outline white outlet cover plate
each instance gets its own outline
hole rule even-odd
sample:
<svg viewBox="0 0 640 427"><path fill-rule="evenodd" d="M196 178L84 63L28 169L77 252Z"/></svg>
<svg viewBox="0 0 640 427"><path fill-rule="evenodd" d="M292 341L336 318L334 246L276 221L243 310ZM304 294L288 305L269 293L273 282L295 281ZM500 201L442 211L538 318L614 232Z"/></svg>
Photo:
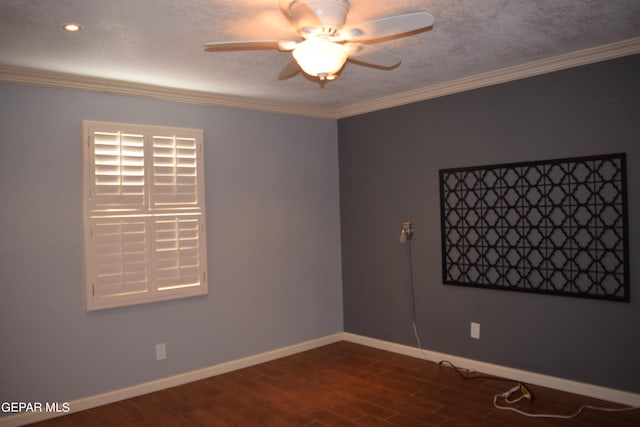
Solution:
<svg viewBox="0 0 640 427"><path fill-rule="evenodd" d="M167 356L166 353L166 345L167 344L163 343L161 344L157 344L155 349L156 351L156 360L165 360Z"/></svg>
<svg viewBox="0 0 640 427"><path fill-rule="evenodd" d="M475 322L471 322L470 330L470 334L471 338L478 339L480 339L480 324Z"/></svg>

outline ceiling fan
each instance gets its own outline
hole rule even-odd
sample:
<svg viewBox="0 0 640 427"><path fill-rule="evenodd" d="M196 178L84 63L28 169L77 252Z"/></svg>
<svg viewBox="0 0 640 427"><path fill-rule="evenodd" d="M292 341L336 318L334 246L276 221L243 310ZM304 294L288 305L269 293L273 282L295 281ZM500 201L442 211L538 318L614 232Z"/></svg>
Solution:
<svg viewBox="0 0 640 427"><path fill-rule="evenodd" d="M338 74L348 60L361 65L366 65L389 70L399 65L401 61L396 55L376 49L372 44L410 35L427 29L434 24L433 16L425 12L418 12L382 18L354 25L346 25L346 20L350 5L349 0L280 0L280 9L303 41L269 40L214 42L205 44L205 50L209 52L254 50L267 50L292 51L293 60L280 72L279 79L283 80L294 76L302 69L306 74L324 81L336 80Z"/></svg>

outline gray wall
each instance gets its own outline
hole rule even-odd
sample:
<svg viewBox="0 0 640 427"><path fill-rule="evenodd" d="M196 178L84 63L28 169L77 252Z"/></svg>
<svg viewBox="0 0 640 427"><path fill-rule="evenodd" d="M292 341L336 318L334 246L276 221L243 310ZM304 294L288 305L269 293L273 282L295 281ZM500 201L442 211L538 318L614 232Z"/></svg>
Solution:
<svg viewBox="0 0 640 427"><path fill-rule="evenodd" d="M416 345L412 330L408 262L409 246L397 243L403 219L413 220L417 232L411 244L416 290L417 325L424 348L492 363L640 393L640 295L637 262L631 265L631 303L623 303L442 285L438 169L622 152L627 152L630 259L636 262L640 253L640 228L637 220L640 210L640 55L462 93L338 121L339 141L344 312L345 331L408 345ZM481 323L481 340L473 340L468 335L471 321Z"/></svg>
<svg viewBox="0 0 640 427"><path fill-rule="evenodd" d="M337 140L337 123L333 120L313 119L224 108L200 106L118 96L0 84L0 401L66 401L201 368L342 331ZM84 310L81 196L81 123L83 119L201 128L205 135L206 193L208 233L209 295L203 297L88 313ZM167 343L168 360L155 362L154 345L161 342Z"/></svg>

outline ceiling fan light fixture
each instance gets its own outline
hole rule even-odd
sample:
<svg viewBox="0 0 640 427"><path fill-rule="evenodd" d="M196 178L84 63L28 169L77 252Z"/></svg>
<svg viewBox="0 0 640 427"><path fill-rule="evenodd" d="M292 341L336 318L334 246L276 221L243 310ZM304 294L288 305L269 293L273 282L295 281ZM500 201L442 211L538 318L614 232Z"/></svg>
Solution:
<svg viewBox="0 0 640 427"><path fill-rule="evenodd" d="M292 55L300 67L306 74L324 79L331 80L335 79L335 75L344 65L348 58L350 50L348 46L342 44L320 39L308 39L301 43L293 50Z"/></svg>

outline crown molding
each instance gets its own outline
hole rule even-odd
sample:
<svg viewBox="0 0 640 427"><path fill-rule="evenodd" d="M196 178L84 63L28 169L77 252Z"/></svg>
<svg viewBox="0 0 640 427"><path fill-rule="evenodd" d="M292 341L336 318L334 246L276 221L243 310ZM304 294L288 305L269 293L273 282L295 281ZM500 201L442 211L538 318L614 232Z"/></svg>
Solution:
<svg viewBox="0 0 640 427"><path fill-rule="evenodd" d="M536 61L492 71L396 94L342 107L336 110L336 118L343 118L426 100L457 93L526 78L575 67L640 53L640 37L573 52Z"/></svg>
<svg viewBox="0 0 640 427"><path fill-rule="evenodd" d="M337 108L328 108L269 102L252 98L218 94L208 92L166 87L118 80L0 65L0 82L5 83L31 85L132 96L203 105L211 105L320 118L339 119L439 97L552 72L588 64L640 53L640 37L613 43L488 72L374 99Z"/></svg>
<svg viewBox="0 0 640 427"><path fill-rule="evenodd" d="M208 92L168 87L96 77L34 69L0 65L0 83L20 84L58 88L121 95L140 97L202 105L222 106L250 110L323 118L335 118L335 109L300 105L286 104L270 102L252 98L219 94Z"/></svg>

